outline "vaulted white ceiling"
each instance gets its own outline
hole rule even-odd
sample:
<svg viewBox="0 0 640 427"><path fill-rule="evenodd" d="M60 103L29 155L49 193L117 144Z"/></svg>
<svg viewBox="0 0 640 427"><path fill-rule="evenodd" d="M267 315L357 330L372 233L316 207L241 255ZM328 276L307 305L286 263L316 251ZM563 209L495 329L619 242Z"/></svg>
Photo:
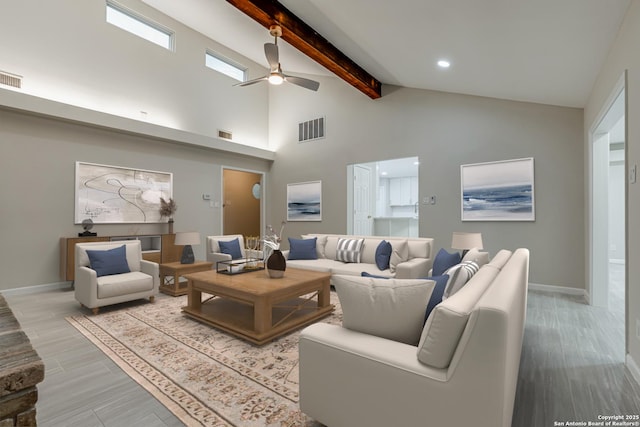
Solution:
<svg viewBox="0 0 640 427"><path fill-rule="evenodd" d="M384 84L573 107L583 107L617 33L631 0L403 0L385 1L355 0L279 0L289 9ZM223 0L142 0L147 4L266 67L262 44L272 41L267 30ZM325 74L329 72L284 42L280 42L281 50L280 58L284 71L290 73ZM436 61L443 58L452 62L448 70L437 68Z"/></svg>

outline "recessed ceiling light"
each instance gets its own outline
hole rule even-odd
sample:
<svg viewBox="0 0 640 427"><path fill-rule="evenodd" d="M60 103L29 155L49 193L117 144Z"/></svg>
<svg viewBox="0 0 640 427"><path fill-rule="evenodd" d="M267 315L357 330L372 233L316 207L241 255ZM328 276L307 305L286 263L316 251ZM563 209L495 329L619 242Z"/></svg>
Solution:
<svg viewBox="0 0 640 427"><path fill-rule="evenodd" d="M442 68L449 68L450 66L450 62L446 60L439 60L437 63L438 66Z"/></svg>

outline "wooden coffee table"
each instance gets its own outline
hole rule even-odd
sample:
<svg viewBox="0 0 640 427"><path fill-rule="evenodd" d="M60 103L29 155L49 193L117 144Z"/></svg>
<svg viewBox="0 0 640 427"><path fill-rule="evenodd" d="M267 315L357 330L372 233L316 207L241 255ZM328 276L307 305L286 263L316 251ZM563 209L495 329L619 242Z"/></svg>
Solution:
<svg viewBox="0 0 640 427"><path fill-rule="evenodd" d="M164 263L159 265L160 291L173 296L179 296L187 293L187 282L180 283L179 278L189 273L211 270L213 265L212 262L196 260L193 264L182 264L179 262Z"/></svg>
<svg viewBox="0 0 640 427"><path fill-rule="evenodd" d="M209 271L189 274L185 276L188 280L188 305L181 309L186 315L237 336L258 345L262 345L293 330L313 322L328 315L335 309L330 302L330 273L311 271L290 268L285 271L284 277L276 279L269 278L265 270L239 274L230 275ZM213 295L202 302L202 293Z"/></svg>

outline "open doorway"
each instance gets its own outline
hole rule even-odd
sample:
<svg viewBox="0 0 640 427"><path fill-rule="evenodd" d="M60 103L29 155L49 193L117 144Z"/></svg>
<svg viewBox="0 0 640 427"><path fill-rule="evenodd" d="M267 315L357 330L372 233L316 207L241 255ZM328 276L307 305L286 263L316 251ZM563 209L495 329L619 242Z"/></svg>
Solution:
<svg viewBox="0 0 640 427"><path fill-rule="evenodd" d="M232 169L223 168L223 191L222 195L223 205L222 217L223 221L223 234L227 235L232 234L240 234L244 236L260 236L262 228L263 194L263 173Z"/></svg>
<svg viewBox="0 0 640 427"><path fill-rule="evenodd" d="M624 307L624 293L625 235L625 187L626 183L625 160L625 94L624 85L614 92L613 98L596 126L590 131L591 183L590 199L591 211L591 248L590 301L592 305L610 309Z"/></svg>
<svg viewBox="0 0 640 427"><path fill-rule="evenodd" d="M360 235L418 237L419 201L418 175L419 165L418 156L380 161L347 165L347 179L348 207L347 230L349 234Z"/></svg>

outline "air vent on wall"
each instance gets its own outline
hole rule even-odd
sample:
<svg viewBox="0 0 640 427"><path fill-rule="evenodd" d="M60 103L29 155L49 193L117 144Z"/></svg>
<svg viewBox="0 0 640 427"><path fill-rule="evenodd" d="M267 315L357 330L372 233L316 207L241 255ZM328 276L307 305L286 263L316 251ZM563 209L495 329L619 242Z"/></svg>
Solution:
<svg viewBox="0 0 640 427"><path fill-rule="evenodd" d="M224 139L228 140L232 140L232 133L228 131L218 130L218 137Z"/></svg>
<svg viewBox="0 0 640 427"><path fill-rule="evenodd" d="M22 77L17 75L12 74L2 71L0 71L0 84L10 86L17 88L21 88L21 85Z"/></svg>
<svg viewBox="0 0 640 427"><path fill-rule="evenodd" d="M299 123L299 137L298 141L301 142L323 138L325 137L325 117L319 118Z"/></svg>

